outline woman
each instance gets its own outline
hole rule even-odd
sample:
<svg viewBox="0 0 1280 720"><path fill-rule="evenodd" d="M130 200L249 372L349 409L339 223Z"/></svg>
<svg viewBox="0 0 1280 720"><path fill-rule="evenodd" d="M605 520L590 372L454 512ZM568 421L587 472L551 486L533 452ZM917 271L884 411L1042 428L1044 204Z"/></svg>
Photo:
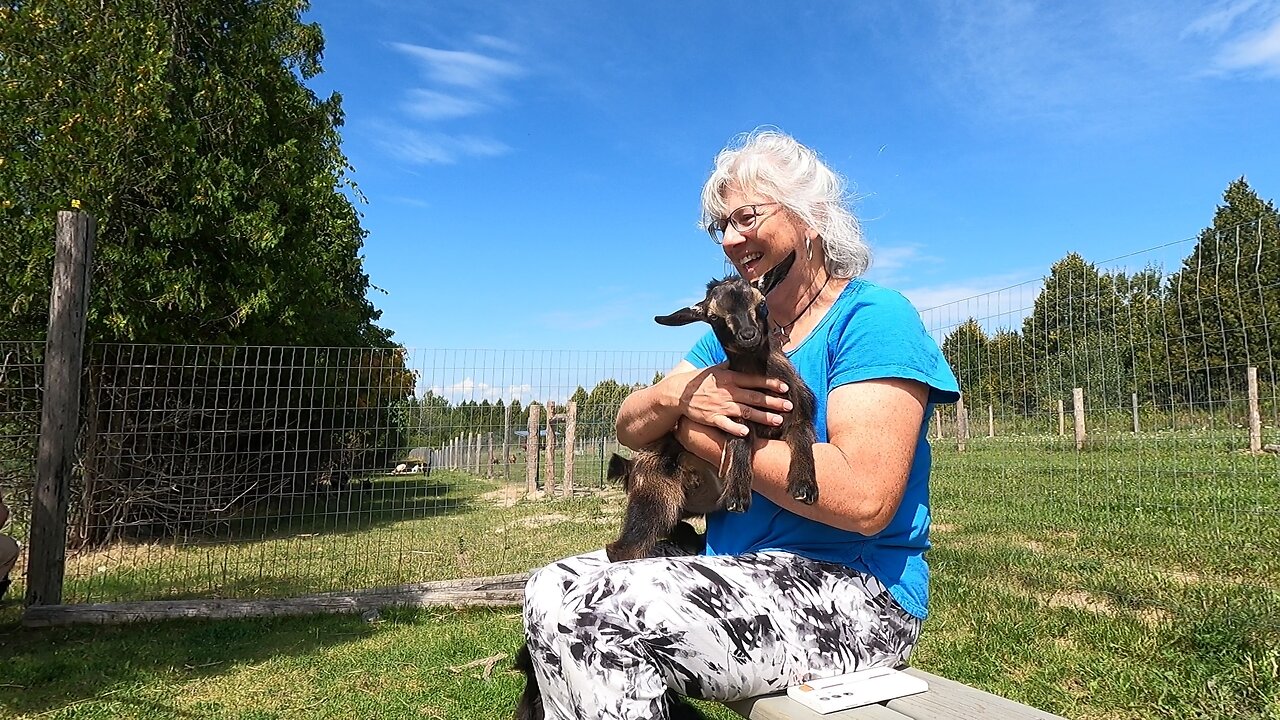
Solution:
<svg viewBox="0 0 1280 720"><path fill-rule="evenodd" d="M656 558L609 564L600 551L554 563L534 574L526 587L525 632L548 718L668 718L667 690L702 699L732 700L780 690L805 680L905 662L914 646L927 609L928 483L930 460L926 428L932 405L958 399L956 380L908 300L858 278L870 261L856 221L845 205L843 181L811 151L780 131L756 131L722 151L703 190L702 205L709 232L739 273L754 281L795 250L796 264L766 300L773 334L817 397L815 459L820 500L811 506L795 501L785 491L790 452L784 441L755 441L753 501L747 513L718 512L708 517L706 555ZM727 435L747 433L743 419L778 424L788 409L778 380L736 374L721 365L726 356L709 332L661 382L629 395L620 410L616 426L621 443L638 449L674 429L685 448L718 466Z"/></svg>

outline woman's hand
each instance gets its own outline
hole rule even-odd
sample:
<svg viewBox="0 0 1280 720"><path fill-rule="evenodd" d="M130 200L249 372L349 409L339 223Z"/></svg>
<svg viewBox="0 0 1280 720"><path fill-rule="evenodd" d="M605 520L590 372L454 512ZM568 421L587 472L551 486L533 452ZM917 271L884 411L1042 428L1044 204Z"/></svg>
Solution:
<svg viewBox="0 0 1280 720"><path fill-rule="evenodd" d="M683 416L696 423L712 427L733 435L746 436L749 428L741 421L751 421L765 425L780 425L783 420L782 413L792 410L791 402L781 395L787 392L786 384L778 379L735 372L721 365L675 373L664 379L679 388L679 404Z"/></svg>
<svg viewBox="0 0 1280 720"><path fill-rule="evenodd" d="M638 450L672 431L676 423L684 419L739 436L747 435L748 429L742 421L748 420L767 425L781 424L782 413L791 411L791 403L780 395L788 390L781 380L733 372L723 364L699 370L687 361L683 360L657 384L633 392L622 402L616 424L617 436L622 445Z"/></svg>

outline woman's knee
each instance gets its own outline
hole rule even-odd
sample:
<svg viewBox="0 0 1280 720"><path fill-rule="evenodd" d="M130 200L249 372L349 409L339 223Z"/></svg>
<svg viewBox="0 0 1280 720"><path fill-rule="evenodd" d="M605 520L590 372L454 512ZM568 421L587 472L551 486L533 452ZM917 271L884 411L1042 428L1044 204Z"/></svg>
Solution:
<svg viewBox="0 0 1280 720"><path fill-rule="evenodd" d="M20 547L16 540L6 535L0 535L0 580L5 576L16 562L17 558L20 553Z"/></svg>
<svg viewBox="0 0 1280 720"><path fill-rule="evenodd" d="M530 618L540 617L557 612L562 605L567 594L587 576L594 574L601 567L608 564L602 550L552 562L532 572L525 586L524 603L526 625Z"/></svg>

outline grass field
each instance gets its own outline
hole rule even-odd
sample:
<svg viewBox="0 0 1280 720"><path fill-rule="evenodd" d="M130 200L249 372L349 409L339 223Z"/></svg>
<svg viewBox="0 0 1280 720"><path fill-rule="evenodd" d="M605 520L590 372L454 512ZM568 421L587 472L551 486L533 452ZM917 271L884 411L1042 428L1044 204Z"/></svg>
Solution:
<svg viewBox="0 0 1280 720"><path fill-rule="evenodd" d="M1096 441L1079 453L1058 438L977 439L963 454L937 442L932 612L912 664L1072 718L1278 718L1280 713L1280 472L1276 457L1243 455L1216 436L1170 438L1155 435L1138 440ZM521 627L516 609L387 611L373 624L356 617L294 618L33 630L17 628L18 608L12 601L0 609L0 716L28 718L508 718L520 685L505 657L490 672L468 663L515 651ZM436 474L431 485L374 487L359 506L331 511L310 524L293 519L272 528L259 519L256 541L188 547L141 545L77 557L80 594L135 598L174 581L227 594L245 588L274 594L356 587L392 576L408 581L519 571L567 553L596 547L614 533L620 500L615 491L569 500L519 501L516 491L458 474ZM289 558L290 573L261 584L275 554Z"/></svg>

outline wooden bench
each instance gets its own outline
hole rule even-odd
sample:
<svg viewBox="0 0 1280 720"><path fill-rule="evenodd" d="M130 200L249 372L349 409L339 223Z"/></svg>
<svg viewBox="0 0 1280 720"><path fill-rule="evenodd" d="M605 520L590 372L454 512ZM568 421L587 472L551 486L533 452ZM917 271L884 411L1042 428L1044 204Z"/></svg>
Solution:
<svg viewBox="0 0 1280 720"><path fill-rule="evenodd" d="M913 668L907 668L905 672L923 679L930 685L928 691L882 703L821 715L788 698L785 693L757 697L726 704L729 709L750 720L977 720L983 718L1002 720L1064 720L1057 716L960 683Z"/></svg>

